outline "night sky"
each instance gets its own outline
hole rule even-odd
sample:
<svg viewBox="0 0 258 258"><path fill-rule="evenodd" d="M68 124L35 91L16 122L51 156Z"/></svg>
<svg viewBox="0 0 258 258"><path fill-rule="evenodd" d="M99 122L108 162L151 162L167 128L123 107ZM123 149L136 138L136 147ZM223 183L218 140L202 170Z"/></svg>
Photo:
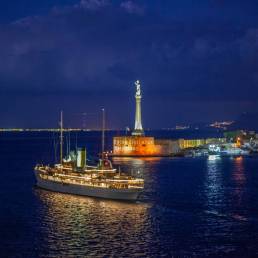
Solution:
<svg viewBox="0 0 258 258"><path fill-rule="evenodd" d="M133 127L134 113L134 82L137 78L142 81L143 102L143 127L148 128L172 127L178 124L236 119L242 112L258 112L258 2L253 0L161 0L140 0L136 1L120 0L46 0L42 1L28 0L1 1L0 16L0 127L56 127L60 109L64 110L67 126L77 127L83 124L82 112L87 114L83 117L88 128L98 127L101 107L106 107L109 127L116 128Z"/></svg>

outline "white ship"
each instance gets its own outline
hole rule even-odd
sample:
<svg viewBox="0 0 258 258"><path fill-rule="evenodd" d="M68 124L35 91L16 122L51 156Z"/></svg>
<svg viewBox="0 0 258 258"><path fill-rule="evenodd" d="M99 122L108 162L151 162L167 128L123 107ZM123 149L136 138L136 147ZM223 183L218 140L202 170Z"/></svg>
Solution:
<svg viewBox="0 0 258 258"><path fill-rule="evenodd" d="M63 124L62 111L61 113L60 160L60 164L55 164L54 166L36 165L34 171L38 187L57 192L94 197L110 199L134 201L142 191L144 187L144 180L140 178L136 178L122 173L113 168L111 162L104 154L104 122L103 122L102 141L102 157L99 162L98 166L90 166L86 165L86 148L77 149L76 153L71 154L67 160L63 160L62 154L63 144ZM103 111L103 121L104 121L104 109Z"/></svg>
<svg viewBox="0 0 258 258"><path fill-rule="evenodd" d="M220 146L213 144L209 146L209 154L212 155L216 155L235 156L244 155L248 155L250 154L250 150L239 147L236 146L236 144L228 143L221 146Z"/></svg>
<svg viewBox="0 0 258 258"><path fill-rule="evenodd" d="M222 151L221 152L222 155L233 155L231 156L240 155L249 155L250 153L250 151L248 150L243 149L236 147L232 148L229 148Z"/></svg>

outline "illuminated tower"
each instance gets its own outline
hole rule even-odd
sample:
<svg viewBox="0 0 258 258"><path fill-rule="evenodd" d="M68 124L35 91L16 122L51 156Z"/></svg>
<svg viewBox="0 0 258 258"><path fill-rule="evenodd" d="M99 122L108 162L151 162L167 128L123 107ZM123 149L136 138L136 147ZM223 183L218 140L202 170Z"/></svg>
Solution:
<svg viewBox="0 0 258 258"><path fill-rule="evenodd" d="M135 127L133 132L132 135L137 136L143 136L144 134L143 127L142 129L141 112L141 100L142 96L141 93L141 87L140 82L138 79L135 83L136 88L136 92L135 96L136 102L135 121Z"/></svg>

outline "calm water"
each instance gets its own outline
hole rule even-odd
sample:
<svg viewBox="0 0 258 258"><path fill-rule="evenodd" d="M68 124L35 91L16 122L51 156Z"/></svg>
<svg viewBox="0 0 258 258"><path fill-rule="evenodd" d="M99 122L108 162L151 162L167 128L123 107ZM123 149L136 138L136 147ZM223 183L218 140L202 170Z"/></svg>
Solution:
<svg viewBox="0 0 258 258"><path fill-rule="evenodd" d="M160 159L156 158L142 159L115 159L114 163L129 171L133 169L141 172L146 181L146 187L138 203L127 203L111 201L54 193L34 188L33 166L38 162L44 161L49 162L53 161L54 154L53 147L53 134L19 133L0 135L0 159L1 169L0 192L0 257L139 257L207 257L253 257L258 255L258 157L232 158L182 158ZM81 145L86 145L93 156L98 152L99 134L95 133L90 133L77 136ZM75 135L71 138L75 141Z"/></svg>

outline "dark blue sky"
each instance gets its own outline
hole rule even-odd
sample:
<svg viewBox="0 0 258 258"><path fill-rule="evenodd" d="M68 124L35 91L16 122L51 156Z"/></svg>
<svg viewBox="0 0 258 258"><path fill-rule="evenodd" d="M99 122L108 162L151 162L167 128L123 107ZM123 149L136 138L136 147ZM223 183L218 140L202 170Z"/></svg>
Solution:
<svg viewBox="0 0 258 258"><path fill-rule="evenodd" d="M243 112L258 112L258 2L251 0L247 1L199 0L165 0L161 1L147 0L130 1L126 0L46 0L42 1L28 0L14 0L1 3L0 16L0 127L46 127L55 126L59 110L64 109L68 126L82 126L82 113L88 113L88 128L98 125L97 113L103 105L107 110L110 127L122 128L133 125L134 111L134 92L133 81L139 78L142 82L143 102L143 121L144 127L156 128L171 127L176 124L196 122L207 122L215 120L234 119Z"/></svg>

